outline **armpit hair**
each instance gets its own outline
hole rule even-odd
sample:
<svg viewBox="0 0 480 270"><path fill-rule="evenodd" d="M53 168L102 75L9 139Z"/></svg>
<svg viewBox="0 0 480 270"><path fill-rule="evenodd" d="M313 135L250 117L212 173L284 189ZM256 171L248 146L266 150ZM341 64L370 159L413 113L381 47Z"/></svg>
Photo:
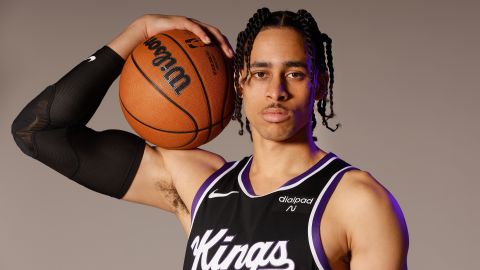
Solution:
<svg viewBox="0 0 480 270"><path fill-rule="evenodd" d="M174 185L172 184L166 183L160 180L155 182L155 186L167 200L170 205L175 209L175 213L178 213L183 212L189 214L189 212L185 204L179 195Z"/></svg>

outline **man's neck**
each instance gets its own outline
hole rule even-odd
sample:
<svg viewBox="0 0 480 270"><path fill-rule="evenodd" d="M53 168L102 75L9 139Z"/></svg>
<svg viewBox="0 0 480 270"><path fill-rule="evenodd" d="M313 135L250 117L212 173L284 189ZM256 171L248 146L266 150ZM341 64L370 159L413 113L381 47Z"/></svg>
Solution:
<svg viewBox="0 0 480 270"><path fill-rule="evenodd" d="M326 153L316 146L311 137L306 139L277 142L260 138L254 138L253 161L249 173L253 185L259 181L267 181L275 186L279 186L293 177L298 175L307 170L319 161Z"/></svg>

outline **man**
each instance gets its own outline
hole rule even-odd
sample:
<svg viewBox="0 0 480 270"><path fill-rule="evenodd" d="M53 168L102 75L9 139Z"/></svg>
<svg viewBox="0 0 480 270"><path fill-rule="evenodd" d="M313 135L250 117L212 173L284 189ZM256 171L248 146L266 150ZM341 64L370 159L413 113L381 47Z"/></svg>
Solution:
<svg viewBox="0 0 480 270"><path fill-rule="evenodd" d="M138 43L160 32L172 29L185 29L193 32L206 43L211 42L209 35L214 37L228 56L234 57L227 41L218 29L196 20L178 16L146 15L136 20L111 42L46 89L26 106L12 124L12 133L22 151L88 188L110 196L163 209L176 215L189 236L183 269L407 269L408 234L403 216L393 196L368 173L351 166L332 153L326 153L315 145L312 131L314 127L313 108L316 99L324 126L333 115L324 113L328 94L332 106L333 67L331 53L331 40L319 30L311 15L307 11L271 13L265 8L257 11L239 35L235 60L236 109L234 117L241 122L241 104L244 103L248 129L253 142L253 155L236 162L226 162L220 155L199 149L189 150L169 150L151 146L133 134L117 130L95 131L85 126L99 105L108 88L120 73L122 64Z"/></svg>

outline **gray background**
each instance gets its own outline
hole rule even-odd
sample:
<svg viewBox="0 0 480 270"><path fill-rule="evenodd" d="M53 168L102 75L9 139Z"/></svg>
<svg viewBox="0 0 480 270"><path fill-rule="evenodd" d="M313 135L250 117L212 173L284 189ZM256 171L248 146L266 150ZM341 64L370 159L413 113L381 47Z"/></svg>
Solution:
<svg viewBox="0 0 480 270"><path fill-rule="evenodd" d="M478 10L480 5L474 1L226 1L139 1L122 3L118 1L23 1L1 0L0 9L1 48L0 53L0 102L2 154L0 196L0 269L181 269L186 240L179 223L174 216L156 209L113 199L87 190L40 163L22 154L10 136L10 124L23 106L48 85L54 82L79 62L112 39L134 19L145 13L180 14L196 18L220 27L234 46L236 36L256 9L266 4L271 10L305 8L313 13L321 29L332 37L335 69L334 108L338 116L330 121L332 126L339 121L344 125L334 134L320 125L316 131L321 149L334 152L347 161L371 173L396 196L405 214L410 234L409 265L411 269L477 269L480 218L478 192L480 186L477 175L480 130L478 126L480 73L478 68L480 47ZM228 160L236 160L251 152L248 136L239 137L236 133L240 126L232 122L220 136L203 148L222 154ZM99 130L113 128L131 130L121 114L117 96L118 86L116 81L88 126Z"/></svg>

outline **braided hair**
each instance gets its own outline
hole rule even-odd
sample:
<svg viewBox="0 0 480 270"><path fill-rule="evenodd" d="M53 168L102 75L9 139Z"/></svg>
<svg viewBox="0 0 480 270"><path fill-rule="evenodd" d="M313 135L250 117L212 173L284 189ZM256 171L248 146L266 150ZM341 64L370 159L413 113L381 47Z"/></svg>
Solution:
<svg viewBox="0 0 480 270"><path fill-rule="evenodd" d="M318 74L328 72L329 76L329 84L326 95L323 95L322 99L317 102L317 110L322 117L322 125L334 132L341 125L337 122L335 130L328 125L327 120L335 116L333 109L333 93L334 73L332 52L331 45L332 41L328 35L319 31L317 24L311 14L305 10L301 9L295 13L290 11L280 11L272 12L267 8L261 8L250 18L247 24L246 29L238 34L234 63L234 81L236 92L234 103L235 106L232 120L237 120L240 124L241 128L238 134L243 135L243 125L241 109L242 105L242 97L239 92L241 83L245 82L250 72L250 58L251 52L255 38L261 30L271 27L290 27L301 33L304 39L306 51L309 61L309 70L310 84L316 89L319 87ZM315 112L312 112L312 133L316 126ZM252 139L251 131L248 118L246 118L246 128L250 135L250 139ZM245 76L240 77L240 71L245 67ZM327 103L330 103L330 113L326 112ZM317 141L316 136L312 140Z"/></svg>

